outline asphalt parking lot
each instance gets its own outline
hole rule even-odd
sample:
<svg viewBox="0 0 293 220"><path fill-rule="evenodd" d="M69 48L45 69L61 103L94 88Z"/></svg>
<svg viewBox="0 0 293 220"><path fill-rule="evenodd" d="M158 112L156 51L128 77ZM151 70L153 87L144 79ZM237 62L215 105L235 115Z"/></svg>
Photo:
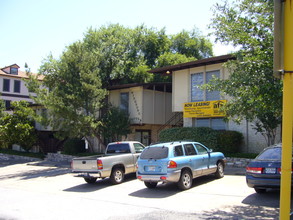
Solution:
<svg viewBox="0 0 293 220"><path fill-rule="evenodd" d="M245 168L225 167L225 177L221 179L216 179L212 176L201 177L194 180L193 186L190 190L184 191L178 190L175 184L161 184L155 189L151 190L146 188L142 182L137 180L134 175L128 175L124 184L111 185L108 179L98 181L94 184L86 184L82 178L75 178L70 172L70 164L45 161L6 161L0 160L0 219L11 219L15 220L30 219L77 219L92 218L96 216L100 219L128 219L166 219L170 220L187 219L278 219L279 205L279 191L272 191L264 195L256 194L253 189L247 187L245 181ZM47 216L39 218L45 212Z"/></svg>

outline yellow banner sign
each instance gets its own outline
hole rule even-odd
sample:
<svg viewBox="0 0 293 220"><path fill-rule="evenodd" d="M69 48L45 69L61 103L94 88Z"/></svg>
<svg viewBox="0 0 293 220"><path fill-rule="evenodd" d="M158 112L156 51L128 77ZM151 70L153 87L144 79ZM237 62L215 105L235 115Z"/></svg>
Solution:
<svg viewBox="0 0 293 220"><path fill-rule="evenodd" d="M225 104L226 104L227 100L218 100L214 101L210 101L194 102L184 103L184 117L187 118L197 118L216 117L222 117L226 116L224 111L223 111L219 108Z"/></svg>

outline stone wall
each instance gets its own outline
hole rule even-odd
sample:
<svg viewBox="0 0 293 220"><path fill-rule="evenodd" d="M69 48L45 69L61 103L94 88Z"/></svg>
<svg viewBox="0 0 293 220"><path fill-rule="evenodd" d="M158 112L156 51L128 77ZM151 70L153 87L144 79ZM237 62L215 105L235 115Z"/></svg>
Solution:
<svg viewBox="0 0 293 220"><path fill-rule="evenodd" d="M59 153L48 153L45 159L45 160L55 162L71 162L71 160L75 157L77 156L75 156L67 155Z"/></svg>
<svg viewBox="0 0 293 220"><path fill-rule="evenodd" d="M30 162L42 160L39 158L28 157L24 156L12 155L0 153L0 160L4 161L13 160L21 160Z"/></svg>

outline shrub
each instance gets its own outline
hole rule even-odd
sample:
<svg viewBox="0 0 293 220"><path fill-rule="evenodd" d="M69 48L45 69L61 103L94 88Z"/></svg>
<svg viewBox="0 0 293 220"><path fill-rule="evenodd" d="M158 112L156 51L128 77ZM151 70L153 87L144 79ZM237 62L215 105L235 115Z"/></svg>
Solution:
<svg viewBox="0 0 293 220"><path fill-rule="evenodd" d="M225 153L235 153L239 152L239 148L241 145L243 140L243 136L240 132L234 131L219 131L216 133L218 133L217 137L218 143L217 150L221 151Z"/></svg>
<svg viewBox="0 0 293 220"><path fill-rule="evenodd" d="M217 147L217 134L213 129L205 127L181 127L179 128L174 128L166 129L160 132L159 137L159 141L161 142L182 141L186 140L199 142L203 144L212 149L216 149Z"/></svg>
<svg viewBox="0 0 293 220"><path fill-rule="evenodd" d="M82 153L86 152L85 145L85 144L84 140L79 139L75 138L73 139L68 139L64 144L63 149L63 153L66 154L72 155L80 153Z"/></svg>
<svg viewBox="0 0 293 220"><path fill-rule="evenodd" d="M203 144L209 148L215 151L220 151L224 153L235 153L239 152L239 148L241 145L243 140L243 136L240 132L234 131L217 131L210 128L204 127L182 127L178 128L174 128L166 129L160 132L159 137L159 142L186 141L194 141L199 142Z"/></svg>

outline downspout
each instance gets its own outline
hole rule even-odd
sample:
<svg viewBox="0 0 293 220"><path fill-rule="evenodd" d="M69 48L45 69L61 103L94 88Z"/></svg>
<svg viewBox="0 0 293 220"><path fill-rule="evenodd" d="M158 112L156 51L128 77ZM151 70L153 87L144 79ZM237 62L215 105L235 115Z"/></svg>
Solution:
<svg viewBox="0 0 293 220"><path fill-rule="evenodd" d="M156 87L154 84L153 91L153 123L151 124L155 124L155 87Z"/></svg>
<svg viewBox="0 0 293 220"><path fill-rule="evenodd" d="M246 120L246 150L248 154L249 152L249 136L248 131L249 133L248 124L248 120Z"/></svg>

